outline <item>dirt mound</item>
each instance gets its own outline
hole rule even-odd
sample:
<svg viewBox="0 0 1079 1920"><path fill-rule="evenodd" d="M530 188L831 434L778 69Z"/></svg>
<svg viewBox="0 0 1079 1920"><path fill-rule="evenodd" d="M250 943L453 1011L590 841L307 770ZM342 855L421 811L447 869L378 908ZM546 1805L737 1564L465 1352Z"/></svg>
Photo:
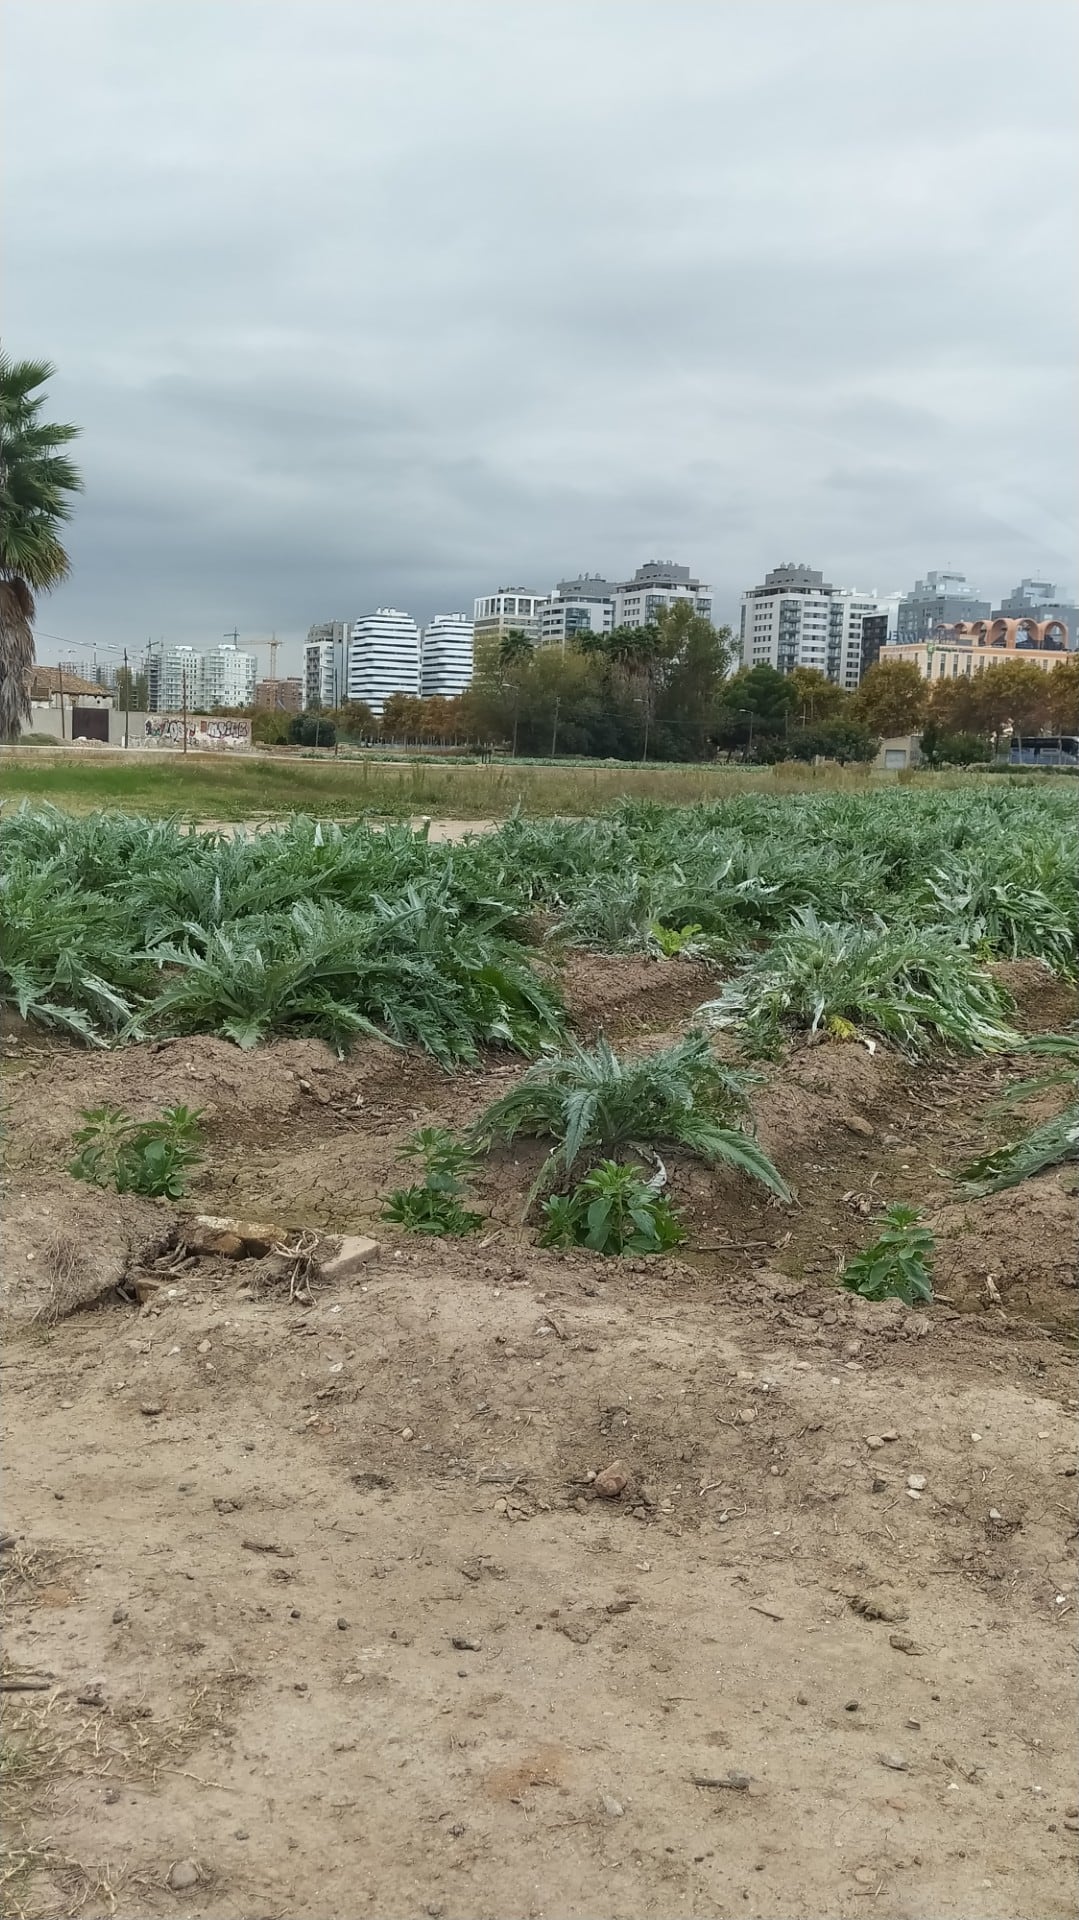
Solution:
<svg viewBox="0 0 1079 1920"><path fill-rule="evenodd" d="M1074 983L1062 979L1037 959L1025 959L995 964L990 970L999 984L1009 992L1016 1002L1016 1025L1023 1031L1060 1031L1079 1017L1079 994Z"/></svg>
<svg viewBox="0 0 1079 1920"><path fill-rule="evenodd" d="M0 1241L0 1319L14 1323L52 1323L90 1305L115 1290L142 1252L166 1231L171 1215L163 1205L131 1195L122 1196L71 1180L37 1180L32 1190L6 1192L3 1198L3 1226Z"/></svg>
<svg viewBox="0 0 1079 1920"><path fill-rule="evenodd" d="M587 1038L602 1034L612 1037L646 1030L653 1033L674 1023L717 993L716 973L701 962L681 959L656 960L636 955L605 955L576 951L569 955L559 977L572 1025Z"/></svg>
<svg viewBox="0 0 1079 1920"><path fill-rule="evenodd" d="M938 1242L936 1281L938 1290L963 1311L1013 1315L1074 1333L1077 1328L1076 1207L1073 1174L1054 1171L1024 1182L1021 1186L979 1199L967 1199L943 1207L932 1221ZM999 1308L991 1296L994 1286L1001 1302Z"/></svg>

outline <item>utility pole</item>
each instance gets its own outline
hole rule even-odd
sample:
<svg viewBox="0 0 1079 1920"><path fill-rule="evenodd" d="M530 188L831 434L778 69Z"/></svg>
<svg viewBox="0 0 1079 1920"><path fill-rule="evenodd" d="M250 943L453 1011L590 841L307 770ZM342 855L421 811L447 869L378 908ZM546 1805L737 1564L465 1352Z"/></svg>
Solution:
<svg viewBox="0 0 1079 1920"><path fill-rule="evenodd" d="M131 697L131 676L128 663L128 651L125 645L123 652L125 699L125 719L124 742L125 751L129 746L130 709Z"/></svg>
<svg viewBox="0 0 1079 1920"><path fill-rule="evenodd" d="M551 754L552 761L554 759L556 752L558 728L560 705L560 696L556 695L554 705L554 712L552 733Z"/></svg>
<svg viewBox="0 0 1079 1920"><path fill-rule="evenodd" d="M187 674L185 657L181 664L182 692L182 714L183 736L182 750L185 755L188 750L187 699Z"/></svg>
<svg viewBox="0 0 1079 1920"><path fill-rule="evenodd" d="M61 739L66 741L66 733L64 711L63 669L61 664L58 664L58 683L60 702L61 730Z"/></svg>
<svg viewBox="0 0 1079 1920"><path fill-rule="evenodd" d="M519 715L520 687L516 686L513 690L515 697L513 716L513 727L511 753L511 757L515 759L517 754Z"/></svg>

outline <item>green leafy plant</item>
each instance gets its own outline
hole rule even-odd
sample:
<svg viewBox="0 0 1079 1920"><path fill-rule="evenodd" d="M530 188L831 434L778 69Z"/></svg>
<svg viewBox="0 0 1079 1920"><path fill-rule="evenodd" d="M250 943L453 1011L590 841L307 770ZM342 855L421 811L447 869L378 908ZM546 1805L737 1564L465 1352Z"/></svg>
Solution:
<svg viewBox="0 0 1079 1920"><path fill-rule="evenodd" d="M881 1214L877 1223L881 1230L875 1240L852 1259L843 1270L842 1283L845 1288L872 1302L896 1297L911 1306L918 1302L933 1303L931 1267L935 1244L932 1232L921 1224L922 1216L918 1208L896 1203Z"/></svg>
<svg viewBox="0 0 1079 1920"><path fill-rule="evenodd" d="M556 1247L581 1246L605 1255L662 1253L682 1243L685 1237L669 1201L642 1178L639 1167L607 1159L599 1163L568 1195L550 1196L542 1205L545 1222L539 1244Z"/></svg>
<svg viewBox="0 0 1079 1920"><path fill-rule="evenodd" d="M1003 989L949 936L940 930L821 922L811 909L801 909L789 930L778 935L700 1015L718 1025L738 1025L752 1051L773 1055L789 1033L829 1031L839 1036L854 1030L874 1032L910 1054L923 1053L934 1039L959 1052L995 1051L1015 1045L1017 1036L1004 1019L1011 1004Z"/></svg>
<svg viewBox="0 0 1079 1920"><path fill-rule="evenodd" d="M476 1157L477 1149L441 1127L425 1127L416 1131L402 1148L399 1158L421 1160L424 1171L423 1182L390 1193L381 1217L414 1233L455 1236L462 1236L476 1230L482 1223L482 1216L462 1208L459 1198L467 1192L466 1174Z"/></svg>
<svg viewBox="0 0 1079 1920"><path fill-rule="evenodd" d="M672 958L684 952L696 951L703 929L699 924L687 924L679 928L669 927L654 921L649 928L650 935L664 957Z"/></svg>
<svg viewBox="0 0 1079 1920"><path fill-rule="evenodd" d="M113 1186L119 1193L133 1192L147 1196L177 1199L186 1193L189 1170L203 1158L199 1146L201 1112L181 1105L165 1109L156 1120L138 1121L122 1109L108 1104L81 1112L84 1124L73 1137L79 1151L68 1169L75 1177L101 1187Z"/></svg>
<svg viewBox="0 0 1079 1920"><path fill-rule="evenodd" d="M1062 1059L1062 1066L1012 1086L997 1107L1007 1107L1061 1086L1069 1089L1073 1096L1060 1113L1029 1130L1023 1137L985 1155L964 1168L958 1176L967 1192L982 1196L1012 1187L1048 1168L1079 1160L1079 1031L1067 1034L1036 1036L1025 1041L1017 1051Z"/></svg>
<svg viewBox="0 0 1079 1920"><path fill-rule="evenodd" d="M685 1148L707 1162L725 1164L746 1172L784 1201L792 1197L785 1180L743 1126L729 1124L745 1114L751 1077L716 1060L704 1035L692 1034L674 1046L631 1061L618 1058L602 1038L591 1050L574 1044L570 1051L538 1061L515 1087L486 1110L472 1128L472 1137L481 1147L527 1135L556 1141L533 1186L529 1201L560 1172L568 1173L581 1158L625 1143L649 1145L662 1142Z"/></svg>

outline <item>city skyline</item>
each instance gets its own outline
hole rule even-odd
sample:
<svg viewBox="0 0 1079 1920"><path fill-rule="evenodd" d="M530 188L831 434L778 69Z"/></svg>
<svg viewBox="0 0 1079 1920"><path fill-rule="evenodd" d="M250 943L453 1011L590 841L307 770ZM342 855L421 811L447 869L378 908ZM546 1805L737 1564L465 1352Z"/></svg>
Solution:
<svg viewBox="0 0 1079 1920"><path fill-rule="evenodd" d="M41 609L41 626L79 650L161 636L176 644L278 632L290 668L312 618L381 605L408 607L417 622L470 603L490 576L539 586L598 562L628 572L639 555L683 552L713 586L716 618L735 624L743 587L792 553L844 584L895 592L931 568L961 567L991 595L1025 574L1072 582L1075 481L1068 400L1073 384L1073 283L1059 272L1073 224L1071 94L1079 15L1058 5L908 6L628 7L618 12L581 0L532 12L405 1L393 10L261 1L256 35L231 8L10 0L5 12L7 349L56 361L49 414L78 422L85 488L68 531L73 574ZM49 99L49 140L36 122Z"/></svg>

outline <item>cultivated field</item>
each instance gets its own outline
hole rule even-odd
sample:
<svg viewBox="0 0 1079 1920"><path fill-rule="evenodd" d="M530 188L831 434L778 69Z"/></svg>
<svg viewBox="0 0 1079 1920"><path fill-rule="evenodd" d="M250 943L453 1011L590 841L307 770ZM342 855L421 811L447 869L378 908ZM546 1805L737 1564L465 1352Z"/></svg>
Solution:
<svg viewBox="0 0 1079 1920"><path fill-rule="evenodd" d="M1 1302L6 1326L5 1910L29 1915L370 1916L816 1916L1009 1920L1071 1913L1078 1823L1072 1695L1074 1472L1074 1089L1069 1052L1029 1050L1074 1021L1075 819L1069 790L1003 782L947 788L737 794L681 811L646 802L580 821L517 819L460 845L300 818L256 836L193 835L166 821L8 810L0 827L7 1161ZM200 1161L173 1164L178 1197L138 1191L148 1160L109 1159L124 1192L70 1174L81 1113L105 1106L146 1122L177 1106L201 1110ZM916 1207L934 1239L932 1302L865 1298L838 1279L896 1202ZM674 1220L669 1251L609 1254L611 1208L571 1230L565 1207L589 1170L612 1158L633 1168L640 1218ZM332 1235L376 1239L375 1257L334 1278ZM265 1224L231 1240L195 1223L199 1214ZM423 1127L427 1159L399 1157Z"/></svg>

